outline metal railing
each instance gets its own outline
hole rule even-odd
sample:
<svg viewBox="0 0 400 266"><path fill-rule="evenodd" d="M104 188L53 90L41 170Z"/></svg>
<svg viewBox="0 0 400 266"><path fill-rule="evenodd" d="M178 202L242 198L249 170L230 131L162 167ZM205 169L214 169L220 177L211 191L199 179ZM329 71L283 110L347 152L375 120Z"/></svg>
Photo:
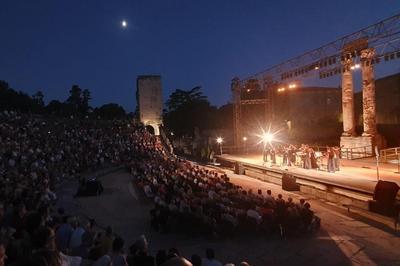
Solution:
<svg viewBox="0 0 400 266"><path fill-rule="evenodd" d="M391 160L399 160L400 158L400 147L396 147L394 148L390 148L381 150L380 153L381 160L384 162L387 162Z"/></svg>
<svg viewBox="0 0 400 266"><path fill-rule="evenodd" d="M362 146L358 147L346 148L342 147L341 150L341 152L342 158L351 159L349 160L365 158L374 156L374 152L371 144L367 146Z"/></svg>

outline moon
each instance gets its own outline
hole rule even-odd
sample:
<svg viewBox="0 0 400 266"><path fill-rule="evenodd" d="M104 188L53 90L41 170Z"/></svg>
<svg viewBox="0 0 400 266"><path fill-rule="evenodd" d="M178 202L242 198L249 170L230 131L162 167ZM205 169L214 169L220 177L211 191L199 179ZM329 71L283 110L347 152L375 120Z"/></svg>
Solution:
<svg viewBox="0 0 400 266"><path fill-rule="evenodd" d="M127 21L126 20L122 20L121 22L121 26L124 28L128 27L127 26Z"/></svg>

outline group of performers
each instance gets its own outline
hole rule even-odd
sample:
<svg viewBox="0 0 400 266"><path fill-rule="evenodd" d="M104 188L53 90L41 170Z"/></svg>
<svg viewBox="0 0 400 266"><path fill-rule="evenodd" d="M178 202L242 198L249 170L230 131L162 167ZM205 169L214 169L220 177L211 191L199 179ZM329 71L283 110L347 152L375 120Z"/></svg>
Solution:
<svg viewBox="0 0 400 266"><path fill-rule="evenodd" d="M341 151L340 147L329 147L327 146L324 152L320 151L316 151L312 148L307 145L303 144L299 147L295 147L297 146L291 144L287 145L265 145L263 152L263 160L264 164L269 162L273 165L290 166L299 166L305 169L322 169L324 159L326 159L327 172L334 172L340 170L340 165ZM282 158L278 164L277 162L277 158Z"/></svg>

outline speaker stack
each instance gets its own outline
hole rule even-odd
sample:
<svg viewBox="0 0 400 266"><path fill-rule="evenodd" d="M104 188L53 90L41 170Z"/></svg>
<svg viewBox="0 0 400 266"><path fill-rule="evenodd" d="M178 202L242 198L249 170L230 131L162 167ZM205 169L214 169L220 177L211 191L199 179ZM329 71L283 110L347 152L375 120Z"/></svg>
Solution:
<svg viewBox="0 0 400 266"><path fill-rule="evenodd" d="M399 186L395 182L383 181L378 181L376 186L374 192L373 200L369 202L369 209L374 212L388 216L394 216L398 213L396 202L396 196L399 190Z"/></svg>

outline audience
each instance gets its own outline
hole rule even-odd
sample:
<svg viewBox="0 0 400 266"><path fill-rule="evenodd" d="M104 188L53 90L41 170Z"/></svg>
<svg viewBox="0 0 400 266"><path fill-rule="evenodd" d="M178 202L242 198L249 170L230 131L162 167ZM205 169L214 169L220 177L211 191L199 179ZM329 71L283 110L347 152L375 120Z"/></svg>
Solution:
<svg viewBox="0 0 400 266"><path fill-rule="evenodd" d="M213 249L207 248L206 251L206 256L202 261L202 266L222 266L222 263L219 261L215 259L215 253Z"/></svg>
<svg viewBox="0 0 400 266"><path fill-rule="evenodd" d="M143 126L126 121L83 120L51 118L5 111L0 113L0 203L0 265L119 265L123 266L186 265L222 265L215 257L213 249L207 249L204 260L195 254L191 258L191 262L182 256L176 248L172 248L167 252L161 249L154 258L149 252L147 239L142 235L130 248L128 256L124 250L124 240L113 232L112 228L108 227L102 232L95 230L95 220L83 221L77 217L67 216L63 208L53 211L58 198L55 192L57 187L67 180L83 181L81 174L112 166L129 166L137 184L143 191L144 195L154 201L155 206L151 213L151 225L156 231L167 233L177 228L189 234L210 234L214 236L225 236L241 230L246 231L253 227L262 230L278 226L304 231L311 231L319 225L319 221L305 200L295 205L291 199L286 201L280 196L275 200L269 190L265 197L260 190L255 194L231 183L226 175L217 173L177 158L166 151L157 138L146 131Z"/></svg>

